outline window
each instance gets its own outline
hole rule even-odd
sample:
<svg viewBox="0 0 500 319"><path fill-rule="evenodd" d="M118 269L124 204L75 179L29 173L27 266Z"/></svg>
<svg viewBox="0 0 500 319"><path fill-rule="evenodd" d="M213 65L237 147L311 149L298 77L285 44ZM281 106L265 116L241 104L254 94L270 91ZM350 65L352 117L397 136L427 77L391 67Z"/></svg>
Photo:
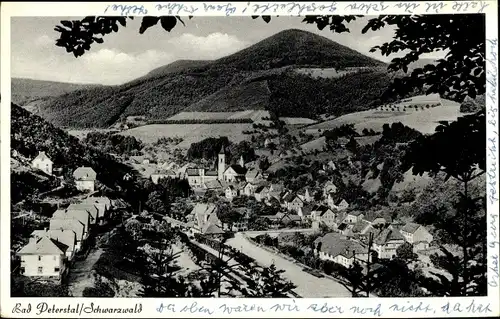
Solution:
<svg viewBox="0 0 500 319"><path fill-rule="evenodd" d="M57 256L54 255L53 258L54 262L55 261L57 260Z"/></svg>
<svg viewBox="0 0 500 319"><path fill-rule="evenodd" d="M20 273L23 274L24 274L25 270L25 267L20 267Z"/></svg>
<svg viewBox="0 0 500 319"><path fill-rule="evenodd" d="M41 261L41 257L43 256L38 256L38 261Z"/></svg>
<svg viewBox="0 0 500 319"><path fill-rule="evenodd" d="M59 272L60 270L60 268L59 267L55 267L54 270L54 272Z"/></svg>
<svg viewBox="0 0 500 319"><path fill-rule="evenodd" d="M38 267L38 272L39 274L43 273L43 267Z"/></svg>

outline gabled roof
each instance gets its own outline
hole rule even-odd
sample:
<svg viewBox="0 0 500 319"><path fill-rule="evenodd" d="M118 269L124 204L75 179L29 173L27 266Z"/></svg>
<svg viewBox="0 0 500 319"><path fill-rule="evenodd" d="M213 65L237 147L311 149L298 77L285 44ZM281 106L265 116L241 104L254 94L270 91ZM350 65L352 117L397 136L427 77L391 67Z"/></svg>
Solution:
<svg viewBox="0 0 500 319"><path fill-rule="evenodd" d="M262 192L267 192L269 190L267 186L263 185L262 185L258 187L257 188L255 191L256 194L260 194Z"/></svg>
<svg viewBox="0 0 500 319"><path fill-rule="evenodd" d="M205 174L207 176L218 176L218 172L213 170L208 170L210 171L206 171Z"/></svg>
<svg viewBox="0 0 500 319"><path fill-rule="evenodd" d="M224 173L225 175L228 171L228 170L232 169L236 174L241 175L245 175L247 170L247 169L237 164L233 165L230 165L226 170Z"/></svg>
<svg viewBox="0 0 500 319"><path fill-rule="evenodd" d="M340 199L336 201L335 204L335 205L339 205L344 202L345 204L349 204L348 203L345 199Z"/></svg>
<svg viewBox="0 0 500 319"><path fill-rule="evenodd" d="M383 245L389 242L394 240L398 241L400 240L404 240L404 238L401 233L397 230L390 227L389 227L385 229L375 238L374 243L378 244L379 245Z"/></svg>
<svg viewBox="0 0 500 319"><path fill-rule="evenodd" d="M329 233L321 237L316 239L314 244L316 248L320 242L321 244L320 251L321 251L335 257L340 255L350 259L356 254L367 254L367 249L363 245L358 242L352 240L344 239L340 234L334 233Z"/></svg>
<svg viewBox="0 0 500 319"><path fill-rule="evenodd" d="M283 201L286 202L291 202L297 197L296 194L292 193L288 193L283 197Z"/></svg>
<svg viewBox="0 0 500 319"><path fill-rule="evenodd" d="M221 183L217 180L211 180L204 183L204 184L207 189L213 189L222 188L222 187Z"/></svg>
<svg viewBox="0 0 500 319"><path fill-rule="evenodd" d="M47 156L45 152L41 151L40 151L38 155L35 157L33 161L37 160L42 161L48 161L52 162L52 160Z"/></svg>
<svg viewBox="0 0 500 319"><path fill-rule="evenodd" d="M195 168L189 168L186 170L186 174L189 176L200 176L200 174L199 169Z"/></svg>
<svg viewBox="0 0 500 319"><path fill-rule="evenodd" d="M68 247L62 243L61 243L56 240L52 239L47 236L44 236L36 240L30 242L19 251L18 254L49 255L58 255L65 254Z"/></svg>
<svg viewBox="0 0 500 319"><path fill-rule="evenodd" d="M403 227L402 226L401 231L407 232L413 234L421 225L414 223L408 223Z"/></svg>
<svg viewBox="0 0 500 319"><path fill-rule="evenodd" d="M303 215L306 216L310 215L312 213L313 209L316 206L313 204L308 204L304 205L301 209Z"/></svg>
<svg viewBox="0 0 500 319"><path fill-rule="evenodd" d="M36 230L32 232L31 237L38 238L44 237L48 237L62 243L67 246L69 250L73 251L76 243L76 234L73 230L55 229L49 229L47 230Z"/></svg>
<svg viewBox="0 0 500 319"><path fill-rule="evenodd" d="M61 209L57 210L53 213L52 218L61 219L70 219L74 218L81 222L86 227L90 226L89 225L89 221L91 217L89 212L86 210L64 210Z"/></svg>
<svg viewBox="0 0 500 319"><path fill-rule="evenodd" d="M337 228L337 229L342 231L346 229L348 225L345 223L341 223Z"/></svg>
<svg viewBox="0 0 500 319"><path fill-rule="evenodd" d="M91 216L93 220L96 220L97 219L99 210L98 209L95 205L94 203L81 203L79 204L70 204L67 209L68 211L73 210L85 210L90 213Z"/></svg>
<svg viewBox="0 0 500 319"><path fill-rule="evenodd" d="M82 240L85 228L85 226L82 222L75 218L51 218L50 221L50 225L49 229L52 230L72 230L76 235L77 240Z"/></svg>
<svg viewBox="0 0 500 319"><path fill-rule="evenodd" d="M252 169L251 169L247 171L245 176L247 177L245 178L255 178L260 174L258 170Z"/></svg>
<svg viewBox="0 0 500 319"><path fill-rule="evenodd" d="M355 216L359 216L363 214L363 212L359 211L351 211L347 213L348 215Z"/></svg>
<svg viewBox="0 0 500 319"><path fill-rule="evenodd" d="M354 233L360 233L368 227L370 226L370 223L368 221L364 220L361 220L354 224L352 231Z"/></svg>
<svg viewBox="0 0 500 319"><path fill-rule="evenodd" d="M95 181L96 179L97 173L90 167L79 167L73 172L73 176L75 180L84 181Z"/></svg>
<svg viewBox="0 0 500 319"><path fill-rule="evenodd" d="M211 234L213 235L218 234L223 234L225 233L220 227L216 225L211 223L207 223L204 228L202 232L202 233L206 235Z"/></svg>

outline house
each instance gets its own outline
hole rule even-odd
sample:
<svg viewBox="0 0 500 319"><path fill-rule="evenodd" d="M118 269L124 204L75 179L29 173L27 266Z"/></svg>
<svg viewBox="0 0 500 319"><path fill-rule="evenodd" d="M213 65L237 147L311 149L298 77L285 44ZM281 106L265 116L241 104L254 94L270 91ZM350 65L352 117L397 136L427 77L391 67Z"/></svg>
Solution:
<svg viewBox="0 0 500 319"><path fill-rule="evenodd" d="M83 199L80 204L94 206L97 210L96 223L103 225L108 217L109 207L106 202L101 201L96 198L90 197Z"/></svg>
<svg viewBox="0 0 500 319"><path fill-rule="evenodd" d="M269 191L269 189L267 186L263 185L258 187L257 187L254 193L254 198L255 196L256 201L260 202L266 199Z"/></svg>
<svg viewBox="0 0 500 319"><path fill-rule="evenodd" d="M225 188L225 196L228 200L232 200L233 198L238 196L239 192L237 187L233 185L230 185Z"/></svg>
<svg viewBox="0 0 500 319"><path fill-rule="evenodd" d="M379 214L372 214L374 215L364 216L364 220L365 220L371 224L373 226L379 225L383 225L388 223L391 221L387 218L386 218Z"/></svg>
<svg viewBox="0 0 500 319"><path fill-rule="evenodd" d="M309 203L307 203L303 206L298 208L297 214L303 219L310 219L312 218L311 214L313 211L316 205Z"/></svg>
<svg viewBox="0 0 500 319"><path fill-rule="evenodd" d="M326 171L333 171L337 170L337 168L335 164L331 159L327 164L323 164L323 170Z"/></svg>
<svg viewBox="0 0 500 319"><path fill-rule="evenodd" d="M338 189L335 184L332 181L327 181L323 187L323 194L324 198L327 198L329 194L334 194L336 193Z"/></svg>
<svg viewBox="0 0 500 319"><path fill-rule="evenodd" d="M284 225L291 223L300 223L302 220L303 219L299 216L294 214L279 212L275 215L274 216L275 222L279 224L279 223L286 224Z"/></svg>
<svg viewBox="0 0 500 319"><path fill-rule="evenodd" d="M243 191L244 195L249 196L254 196L255 190L256 190L258 186L250 182L247 182L243 188Z"/></svg>
<svg viewBox="0 0 500 319"><path fill-rule="evenodd" d="M340 223L337 227L337 231L341 234L347 236L351 234L352 234L352 228L355 226L352 224L344 223Z"/></svg>
<svg viewBox="0 0 500 319"><path fill-rule="evenodd" d="M48 237L61 243L67 246L66 255L67 260L70 262L73 260L74 255L76 252L76 245L77 241L76 234L73 230L55 229L49 229L45 228L44 230L36 230L31 233L29 241L36 241L43 237Z"/></svg>
<svg viewBox="0 0 500 319"><path fill-rule="evenodd" d="M424 226L414 223L406 223L400 230L400 231L404 238L407 242L414 245L414 250L417 251L424 250L429 248L429 244L433 241L433 237L428 230Z"/></svg>
<svg viewBox="0 0 500 319"><path fill-rule="evenodd" d="M223 187L220 181L218 180L209 180L211 181L207 181L203 184L203 188L207 189L208 190L222 190Z"/></svg>
<svg viewBox="0 0 500 319"><path fill-rule="evenodd" d="M209 230L212 232L214 229L213 227L209 229L209 224L213 224L222 230L222 223L217 215L217 205L212 204L197 203L193 209L190 215L192 216L193 225L190 232L203 234Z"/></svg>
<svg viewBox="0 0 500 319"><path fill-rule="evenodd" d="M203 188L205 183L217 180L218 176L217 178L218 173L216 171L212 170L206 170L203 168L188 168L186 171L185 177L188 181L189 185L194 188Z"/></svg>
<svg viewBox="0 0 500 319"><path fill-rule="evenodd" d="M311 219L320 223L323 223L329 227L335 227L336 225L335 221L336 215L333 210L332 210L328 207L324 205L316 205L311 213Z"/></svg>
<svg viewBox="0 0 500 319"><path fill-rule="evenodd" d="M75 179L76 188L81 191L88 191L93 192L95 189L95 183L97 175L97 174L92 168L88 167L78 167L73 173L74 181Z"/></svg>
<svg viewBox="0 0 500 319"><path fill-rule="evenodd" d="M234 165L230 165L224 172L223 177L224 181L229 182L235 182L244 180L247 170L243 165L242 167L241 163Z"/></svg>
<svg viewBox="0 0 500 319"><path fill-rule="evenodd" d="M17 253L21 260L20 272L25 276L39 278L43 280L52 280L60 282L67 273L66 262L65 263L68 246L58 241L47 236L43 236L32 240Z"/></svg>
<svg viewBox="0 0 500 319"><path fill-rule="evenodd" d="M390 259L396 256L396 249L405 242L403 235L396 229L392 227L388 227L380 232L375 238L373 242L373 246L374 250L378 253L378 257L382 259Z"/></svg>
<svg viewBox="0 0 500 319"><path fill-rule="evenodd" d="M300 208L304 206L304 202L300 199L300 197L293 193L289 193L283 197L283 204L286 209L292 211L298 212Z"/></svg>
<svg viewBox="0 0 500 319"><path fill-rule="evenodd" d="M40 151L38 155L33 159L32 163L32 167L36 169L42 170L44 172L49 175L52 175L53 163L51 159L47 156L45 152Z"/></svg>
<svg viewBox="0 0 500 319"><path fill-rule="evenodd" d="M172 179L177 177L177 173L172 170L157 170L150 176L152 181L154 184L158 184L159 180L161 179L168 178L172 178Z"/></svg>
<svg viewBox="0 0 500 319"><path fill-rule="evenodd" d="M60 231L60 230L67 231L72 231L75 233L76 241L74 249L75 253L79 252L82 246L84 240L86 239L85 234L85 228L84 224L79 221L78 219L74 218L67 218L63 219L55 218L51 218L50 221L49 230Z"/></svg>
<svg viewBox="0 0 500 319"><path fill-rule="evenodd" d="M335 209L339 211L342 211L348 208L349 206L348 202L346 200L342 199L335 201L331 193L329 193L327 199L327 204L330 208Z"/></svg>
<svg viewBox="0 0 500 319"><path fill-rule="evenodd" d="M83 240L86 240L89 234L90 227L92 218L90 214L87 210L72 210L60 209L55 211L52 217L54 219L76 219L84 225Z"/></svg>
<svg viewBox="0 0 500 319"><path fill-rule="evenodd" d="M81 210L85 210L89 213L91 217L90 221L90 225L94 225L97 223L99 214L99 209L96 205L95 203L86 203L80 202L82 203L74 204L70 204L67 208L68 211L73 210L77 210L75 211ZM101 213L104 214L104 212Z"/></svg>
<svg viewBox="0 0 500 319"><path fill-rule="evenodd" d="M310 193L309 189L306 187L297 192L297 196L304 202L307 203L312 201L313 199L313 198Z"/></svg>
<svg viewBox="0 0 500 319"><path fill-rule="evenodd" d="M374 231L374 228L371 223L365 220L362 219L360 220L354 224L351 230L351 234L354 235L364 235L370 232L370 231Z"/></svg>
<svg viewBox="0 0 500 319"><path fill-rule="evenodd" d="M245 175L245 180L248 182L253 183L260 179L262 176L260 172L258 170L254 169L251 169L247 171Z"/></svg>
<svg viewBox="0 0 500 319"><path fill-rule="evenodd" d="M352 211L346 213L343 221L341 222L348 224L354 224L362 220L364 216L364 215L362 212L358 211Z"/></svg>
<svg viewBox="0 0 500 319"><path fill-rule="evenodd" d="M368 259L368 249L360 243L356 241L347 239L342 235L335 233L328 233L314 241L315 252L321 260L329 260L348 268L353 265L355 261L362 263L366 262Z"/></svg>

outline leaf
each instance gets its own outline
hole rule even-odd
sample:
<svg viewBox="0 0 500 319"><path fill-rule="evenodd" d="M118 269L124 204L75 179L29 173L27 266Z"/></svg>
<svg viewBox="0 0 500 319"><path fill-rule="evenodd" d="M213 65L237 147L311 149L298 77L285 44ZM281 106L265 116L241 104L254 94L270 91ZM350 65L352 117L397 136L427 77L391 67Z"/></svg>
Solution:
<svg viewBox="0 0 500 319"><path fill-rule="evenodd" d="M251 16L252 19L256 19L260 16L256 15L258 16Z"/></svg>
<svg viewBox="0 0 500 319"><path fill-rule="evenodd" d="M185 24L183 20L182 20L180 16L176 16L176 17L183 25L184 27L185 25Z"/></svg>
<svg viewBox="0 0 500 319"><path fill-rule="evenodd" d="M177 22L177 21L176 17L172 16L163 16L165 17L161 17L161 25L163 28L165 30L169 32L174 28Z"/></svg>
<svg viewBox="0 0 500 319"><path fill-rule="evenodd" d="M149 28L157 24L160 19L159 17L146 16L144 17L143 17L139 31L140 34L142 34Z"/></svg>
<svg viewBox="0 0 500 319"><path fill-rule="evenodd" d="M102 38L93 38L96 43L102 44L104 41Z"/></svg>
<svg viewBox="0 0 500 319"><path fill-rule="evenodd" d="M71 21L64 20L60 22L63 26L70 28L72 28L73 25Z"/></svg>
<svg viewBox="0 0 500 319"><path fill-rule="evenodd" d="M266 16L262 16L262 19L267 23L269 23L271 21L271 17L267 15Z"/></svg>

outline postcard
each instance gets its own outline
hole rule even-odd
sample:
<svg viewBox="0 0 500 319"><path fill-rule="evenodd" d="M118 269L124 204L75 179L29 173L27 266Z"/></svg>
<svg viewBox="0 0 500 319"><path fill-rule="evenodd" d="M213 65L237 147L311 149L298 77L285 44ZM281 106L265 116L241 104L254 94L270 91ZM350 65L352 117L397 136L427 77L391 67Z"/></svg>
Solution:
<svg viewBox="0 0 500 319"><path fill-rule="evenodd" d="M381 2L77 2L73 3L37 2L2 3L1 10L1 215L1 315L6 318L223 317L360 317L478 317L499 315L498 90L497 1Z"/></svg>

